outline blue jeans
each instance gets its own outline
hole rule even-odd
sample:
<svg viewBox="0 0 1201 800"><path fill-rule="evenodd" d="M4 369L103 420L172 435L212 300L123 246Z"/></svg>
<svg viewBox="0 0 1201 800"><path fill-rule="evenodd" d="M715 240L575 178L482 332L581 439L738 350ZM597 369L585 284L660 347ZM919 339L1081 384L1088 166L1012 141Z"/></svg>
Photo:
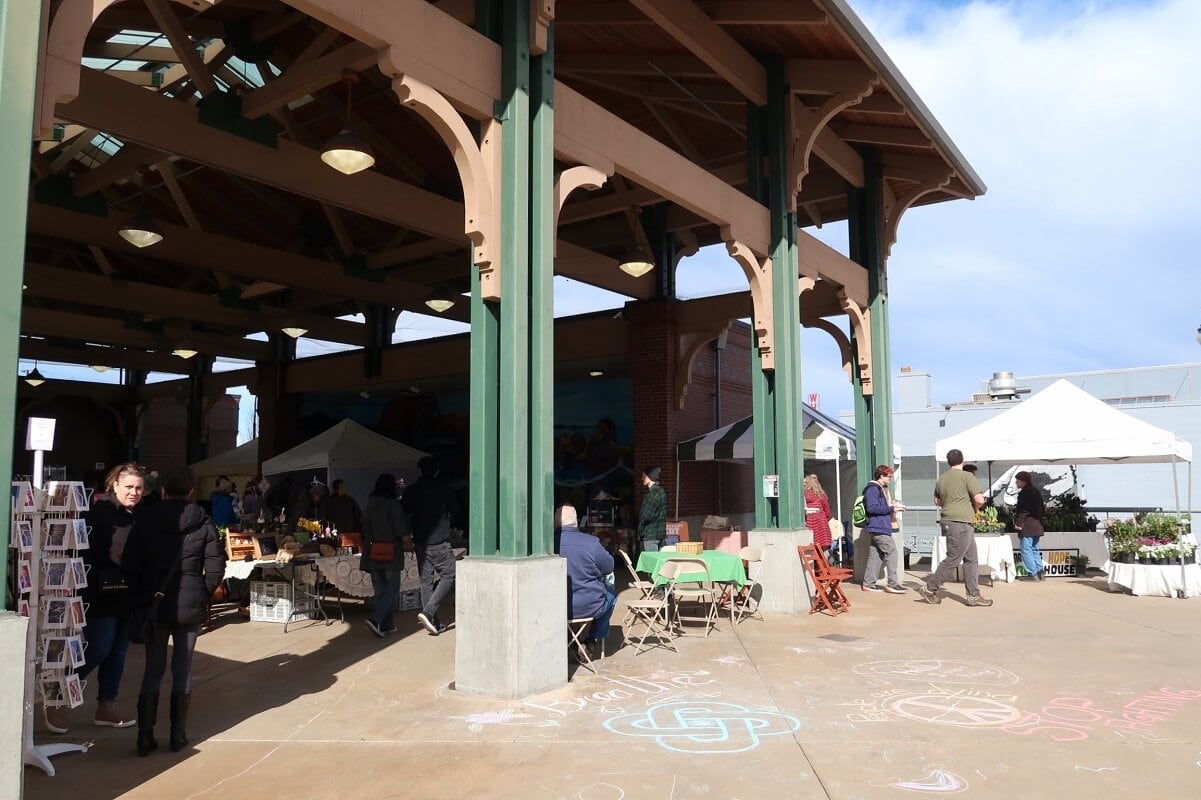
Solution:
<svg viewBox="0 0 1201 800"><path fill-rule="evenodd" d="M129 615L90 616L83 631L86 645L84 666L77 673L81 681L94 670L98 670L98 702L107 702L115 700L120 686L129 640Z"/></svg>
<svg viewBox="0 0 1201 800"><path fill-rule="evenodd" d="M1044 569L1044 565L1038 547L1039 537L1035 537L1019 536L1020 550L1023 565L1026 571L1030 575L1035 575Z"/></svg>
<svg viewBox="0 0 1201 800"><path fill-rule="evenodd" d="M394 611L397 607L400 590L400 570L394 569L381 570L373 569L370 574L374 591L373 608L369 617L381 631L388 631L394 629Z"/></svg>
<svg viewBox="0 0 1201 800"><path fill-rule="evenodd" d="M450 542L415 547L420 577L422 610L427 617L432 619L436 618L439 605L454 587L456 576L455 556ZM438 576L435 583L435 572Z"/></svg>
<svg viewBox="0 0 1201 800"><path fill-rule="evenodd" d="M601 609L593 614L593 619L590 629L590 638L597 640L607 639L610 631L610 619L615 608L617 597L615 585L608 585L606 599Z"/></svg>

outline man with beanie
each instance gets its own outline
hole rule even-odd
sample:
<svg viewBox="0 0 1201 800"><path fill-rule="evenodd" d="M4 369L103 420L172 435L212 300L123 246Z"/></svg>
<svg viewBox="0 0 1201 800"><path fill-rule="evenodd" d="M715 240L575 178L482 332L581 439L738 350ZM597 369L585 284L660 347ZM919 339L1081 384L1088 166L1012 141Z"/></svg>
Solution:
<svg viewBox="0 0 1201 800"><path fill-rule="evenodd" d="M450 520L457 507L453 494L440 478L440 464L434 456L425 456L418 463L420 478L404 492L400 502L411 521L412 535L420 576L422 609L416 617L431 635L439 635L448 628L437 617L439 605L454 586L456 573L455 555L449 540Z"/></svg>
<svg viewBox="0 0 1201 800"><path fill-rule="evenodd" d="M640 512L638 529L643 551L659 551L661 542L666 537L666 522L667 500L665 492L660 483L661 469L657 465L643 470L642 483L646 490Z"/></svg>

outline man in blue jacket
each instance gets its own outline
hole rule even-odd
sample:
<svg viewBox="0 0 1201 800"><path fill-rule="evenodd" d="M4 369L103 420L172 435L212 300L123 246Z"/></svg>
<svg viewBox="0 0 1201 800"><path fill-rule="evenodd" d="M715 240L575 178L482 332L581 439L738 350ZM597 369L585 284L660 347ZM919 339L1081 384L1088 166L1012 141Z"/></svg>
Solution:
<svg viewBox="0 0 1201 800"><path fill-rule="evenodd" d="M871 535L871 545L862 584L862 591L878 592L882 591L893 594L902 594L906 591L901 583L895 558L896 548L893 536L893 514L898 511L904 511L905 507L898 503L893 503L887 489L893 475L893 469L885 464L875 467L873 480L863 489L864 507L868 516L863 529ZM877 585L882 563L887 574L887 585L883 590Z"/></svg>
<svg viewBox="0 0 1201 800"><path fill-rule="evenodd" d="M616 591L610 579L614 570L614 560L595 537L579 531L577 511L573 506L565 504L556 510L556 525L560 530L558 540L558 553L567 560L568 586L568 619L593 618L588 643L593 644L608 638L609 622L616 603Z"/></svg>

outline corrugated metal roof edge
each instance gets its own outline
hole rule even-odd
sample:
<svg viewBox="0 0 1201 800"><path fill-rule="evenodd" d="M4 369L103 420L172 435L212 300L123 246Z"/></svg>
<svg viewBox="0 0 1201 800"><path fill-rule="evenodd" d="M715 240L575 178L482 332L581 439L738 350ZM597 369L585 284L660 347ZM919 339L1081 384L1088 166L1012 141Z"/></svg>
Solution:
<svg viewBox="0 0 1201 800"><path fill-rule="evenodd" d="M913 88L904 77L863 22L853 11L845 0L819 0L828 13L881 76L904 105L918 115L916 122L930 133L951 162L953 167L975 195L980 196L986 193L987 187Z"/></svg>

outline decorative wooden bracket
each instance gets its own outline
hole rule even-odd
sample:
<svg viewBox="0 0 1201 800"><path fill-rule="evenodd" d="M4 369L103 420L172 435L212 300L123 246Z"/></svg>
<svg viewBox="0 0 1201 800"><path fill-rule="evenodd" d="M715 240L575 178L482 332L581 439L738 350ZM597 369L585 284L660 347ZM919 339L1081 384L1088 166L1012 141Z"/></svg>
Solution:
<svg viewBox="0 0 1201 800"><path fill-rule="evenodd" d="M392 85L402 104L412 109L431 125L452 154L461 180L464 198L464 230L473 247L473 263L480 273L481 296L486 300L499 301L501 291L501 276L499 266L498 226L493 182L480 147L461 116L443 95L428 85L407 74L394 75ZM390 47L381 53L381 65L390 62Z"/></svg>
<svg viewBox="0 0 1201 800"><path fill-rule="evenodd" d="M692 371L697 356L706 345L718 339L728 331L732 321L728 321L723 326L710 328L695 332L695 336L687 348L681 355L677 363L675 386L675 395L677 411L683 409L685 400L692 378Z"/></svg>
<svg viewBox="0 0 1201 800"><path fill-rule="evenodd" d="M789 150L787 168L792 187L790 194L790 211L796 212L796 198L802 191L804 179L810 171L810 160L813 148L819 135L829 122L843 110L860 102L871 93L879 78L875 71L865 70L847 70L829 87L832 95L816 108L806 107L797 100L791 102L793 125L793 145Z"/></svg>
<svg viewBox="0 0 1201 800"><path fill-rule="evenodd" d="M838 297L849 318L856 344L855 353L860 379L861 388L863 396L869 396L874 393L872 379L871 328L870 309L862 306L847 296L845 289L839 289Z"/></svg>
<svg viewBox="0 0 1201 800"><path fill-rule="evenodd" d="M47 31L47 39L40 66L33 134L35 139L49 139L54 125L56 105L76 99L79 92L81 64L85 40L96 19L119 0L61 0ZM214 5L216 0L173 0L196 11L202 11Z"/></svg>
<svg viewBox="0 0 1201 800"><path fill-rule="evenodd" d="M765 371L774 371L774 315L772 301L772 260L768 257L759 258L748 246L736 240L730 227L724 225L721 230L721 237L726 243L728 253L739 265L748 279L753 309L753 326L760 355L760 367Z"/></svg>
<svg viewBox="0 0 1201 800"><path fill-rule="evenodd" d="M886 259L891 253L891 249L897 238L900 219L907 210L918 200L925 195L945 188L951 181L953 177L953 171L947 171L930 175L897 198L886 218L883 235L884 252Z"/></svg>
<svg viewBox="0 0 1201 800"><path fill-rule="evenodd" d="M548 33L549 25L553 21L555 13L555 0L530 0L530 54L535 56L544 54L548 48Z"/></svg>
<svg viewBox="0 0 1201 800"><path fill-rule="evenodd" d="M560 213L569 195L579 188L594 191L600 189L607 181L612 172L606 173L599 169L589 166L574 166L561 171L555 181L553 192L553 201L554 229L557 233ZM557 235L556 233L555 249L557 254Z"/></svg>
<svg viewBox="0 0 1201 800"><path fill-rule="evenodd" d="M806 326L827 332L834 340L839 349L843 364L843 368L847 375L848 381L853 382L852 352L851 343L845 332L832 322L826 319L818 318L806 324Z"/></svg>

